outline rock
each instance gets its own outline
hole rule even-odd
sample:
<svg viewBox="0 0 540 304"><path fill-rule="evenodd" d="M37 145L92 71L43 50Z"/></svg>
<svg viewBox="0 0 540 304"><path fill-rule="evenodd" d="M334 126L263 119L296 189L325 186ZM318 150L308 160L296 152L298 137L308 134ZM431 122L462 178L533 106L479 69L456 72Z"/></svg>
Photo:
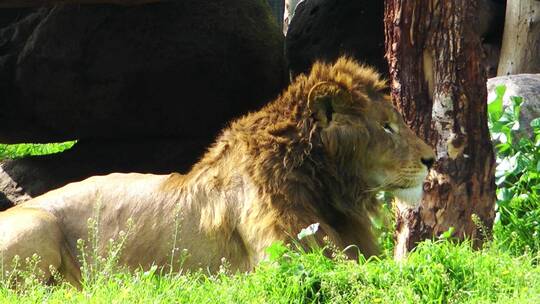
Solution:
<svg viewBox="0 0 540 304"><path fill-rule="evenodd" d="M290 24L286 38L286 54L292 75L308 72L313 62L317 60L332 61L341 55L346 54L358 60L374 66L383 74L388 75L388 69L384 54L384 26L383 22L384 8L384 1L357 0L353 1L341 0L306 0L299 3Z"/></svg>
<svg viewBox="0 0 540 304"><path fill-rule="evenodd" d="M0 122L0 142L7 143L31 142L51 142L75 139L178 138L211 138L233 117L257 108L279 93L285 84L282 34L274 21L264 0L219 0L213 1L185 0L133 7L122 7L103 5L81 6L57 6L51 9L41 9L39 15L34 14L0 32L0 41L4 42L0 48L0 77L2 81L0 93Z"/></svg>
<svg viewBox="0 0 540 304"><path fill-rule="evenodd" d="M48 10L40 10L40 11L29 15L18 22L0 29L0 109L0 122L1 120L0 134L6 132L10 133L13 128L22 124L18 120L24 113L17 113L18 107L14 104L17 89L14 84L15 72L18 54L23 48L26 42L36 27L45 16ZM8 20L12 21L13 15L6 14L4 21ZM17 133L25 132L26 127L21 130L12 130ZM2 142L2 136L0 135L0 142Z"/></svg>
<svg viewBox="0 0 540 304"><path fill-rule="evenodd" d="M513 96L519 96L523 98L523 102L521 106L521 110L519 122L520 124L520 129L515 133L518 137L527 134L529 137L533 135L530 123L534 118L540 117L540 74L518 74L514 75L501 76L488 79L487 83L488 97L488 103L496 98L495 90L497 86L503 85L507 87L503 99L503 106L506 107L512 105L510 98Z"/></svg>
<svg viewBox="0 0 540 304"><path fill-rule="evenodd" d="M35 10L33 9L24 8L22 9L18 8L14 8L12 9L0 9L0 29L9 25L12 23L17 21L23 18Z"/></svg>
<svg viewBox="0 0 540 304"><path fill-rule="evenodd" d="M135 172L161 174L167 174L173 172L186 172L198 159L209 144L210 139L193 139L180 142L171 140L147 140L142 143L138 140L105 142L97 141L80 141L73 148L62 153L42 156L0 161L0 210L21 203L46 192L60 187L74 181L79 181L91 176L100 175L116 172Z"/></svg>
<svg viewBox="0 0 540 304"><path fill-rule="evenodd" d="M0 211L3 211L13 206L24 202L32 198L24 190L16 181L12 179L10 175L4 171L3 167L3 163L0 163Z"/></svg>

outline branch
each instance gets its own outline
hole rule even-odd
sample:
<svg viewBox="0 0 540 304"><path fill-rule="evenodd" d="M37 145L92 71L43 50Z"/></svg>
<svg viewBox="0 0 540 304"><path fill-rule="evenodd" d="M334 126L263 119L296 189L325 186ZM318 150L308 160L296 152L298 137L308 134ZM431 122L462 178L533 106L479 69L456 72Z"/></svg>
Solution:
<svg viewBox="0 0 540 304"><path fill-rule="evenodd" d="M131 6L152 3L163 2L168 0L0 0L0 9L5 8L18 8L33 7L50 6L58 4L110 4L126 6Z"/></svg>

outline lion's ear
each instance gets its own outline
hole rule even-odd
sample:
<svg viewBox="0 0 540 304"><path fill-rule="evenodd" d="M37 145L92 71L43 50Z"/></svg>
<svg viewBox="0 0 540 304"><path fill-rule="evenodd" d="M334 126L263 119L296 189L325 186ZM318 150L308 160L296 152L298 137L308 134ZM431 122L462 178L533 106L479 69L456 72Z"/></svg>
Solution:
<svg viewBox="0 0 540 304"><path fill-rule="evenodd" d="M330 82L319 82L311 88L308 97L308 107L315 118L323 127L328 125L331 121L334 113L337 111L343 110L346 106L351 104L352 97L349 92L348 92L338 85Z"/></svg>

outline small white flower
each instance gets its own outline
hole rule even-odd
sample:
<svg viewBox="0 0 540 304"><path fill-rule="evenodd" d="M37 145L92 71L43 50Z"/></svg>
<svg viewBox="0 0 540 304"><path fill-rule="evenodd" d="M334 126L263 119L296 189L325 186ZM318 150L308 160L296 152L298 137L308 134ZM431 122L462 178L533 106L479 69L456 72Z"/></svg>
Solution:
<svg viewBox="0 0 540 304"><path fill-rule="evenodd" d="M318 231L320 223L315 223L308 226L308 227L301 230L301 231L297 236L299 240L301 240L306 237L309 236L313 235Z"/></svg>

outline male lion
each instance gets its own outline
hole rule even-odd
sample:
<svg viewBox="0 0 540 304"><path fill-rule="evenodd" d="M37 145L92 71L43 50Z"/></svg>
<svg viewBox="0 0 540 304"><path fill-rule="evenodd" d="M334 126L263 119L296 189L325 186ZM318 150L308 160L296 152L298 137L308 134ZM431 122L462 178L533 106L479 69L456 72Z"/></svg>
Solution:
<svg viewBox="0 0 540 304"><path fill-rule="evenodd" d="M233 122L218 138L199 163L187 175L114 174L90 178L52 191L0 214L0 250L5 262L16 254L23 257L37 253L42 259L40 267L48 278L50 264L75 285L80 279L77 239L88 239L87 219L98 213L99 225L98 250L105 253L108 239L117 239L129 218L135 223L126 239L120 263L132 268L156 265L170 268L173 246L188 252L182 268L217 270L225 257L233 270L251 270L265 255L265 248L276 241L288 242L303 228L313 223L320 223L319 230L311 240L320 243L325 236L340 249L353 244L365 255L375 254L376 250L371 232L369 213L376 208L375 193L379 190L389 190L403 200L415 203L422 193L422 183L434 159L433 150L410 131L383 92L385 85L376 72L347 58L341 58L334 64L316 63L308 76L300 75L278 99L257 112L249 114ZM347 254L354 258L356 250L348 250Z"/></svg>

